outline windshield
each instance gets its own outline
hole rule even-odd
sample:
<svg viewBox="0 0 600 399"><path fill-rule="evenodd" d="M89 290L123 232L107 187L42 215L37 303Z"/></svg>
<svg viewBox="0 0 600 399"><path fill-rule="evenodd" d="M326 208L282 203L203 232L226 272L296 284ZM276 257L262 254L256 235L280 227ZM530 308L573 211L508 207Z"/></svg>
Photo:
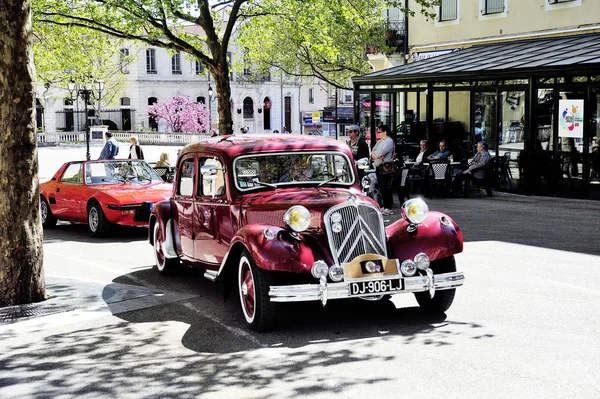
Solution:
<svg viewBox="0 0 600 399"><path fill-rule="evenodd" d="M267 186L276 187L291 185L318 184L325 185L338 185L349 186L354 182L353 169L350 165L349 159L342 153L296 153L260 154L249 156L241 156L234 161L234 169L236 186L243 191L254 189Z"/></svg>
<svg viewBox="0 0 600 399"><path fill-rule="evenodd" d="M111 184L129 182L149 183L150 182L161 182L163 181L149 165L145 161L137 160L108 160L101 162L88 162L86 165L86 184L90 185L97 184Z"/></svg>

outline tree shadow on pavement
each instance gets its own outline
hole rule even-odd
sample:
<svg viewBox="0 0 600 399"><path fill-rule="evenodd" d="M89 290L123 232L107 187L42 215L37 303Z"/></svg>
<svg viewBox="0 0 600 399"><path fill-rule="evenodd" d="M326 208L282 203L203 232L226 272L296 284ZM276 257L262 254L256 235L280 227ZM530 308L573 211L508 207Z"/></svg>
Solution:
<svg viewBox="0 0 600 399"><path fill-rule="evenodd" d="M120 313L117 317L134 323L178 321L188 324L189 328L181 339L182 344L187 348L196 352L228 353L247 350L258 347L273 347L299 348L316 343L332 343L369 338L388 340L400 337L405 342L421 342L426 345L449 346L457 334L466 339L492 338L490 334L485 334L483 326L472 322L448 320L446 314L436 315L425 314L417 306L398 308L393 302L386 299L375 302L356 299L330 301L325 308L315 302L281 304L279 322L275 331L268 333L256 333L247 328L243 319L237 291L233 291L225 301L224 288L220 282L216 284L202 278L200 273L193 271L185 271L178 276L160 277L155 269L136 272L116 278L113 282L122 283L132 279L147 281L151 287L159 287L166 291L198 294L194 298L141 312ZM212 337L221 337L218 341Z"/></svg>

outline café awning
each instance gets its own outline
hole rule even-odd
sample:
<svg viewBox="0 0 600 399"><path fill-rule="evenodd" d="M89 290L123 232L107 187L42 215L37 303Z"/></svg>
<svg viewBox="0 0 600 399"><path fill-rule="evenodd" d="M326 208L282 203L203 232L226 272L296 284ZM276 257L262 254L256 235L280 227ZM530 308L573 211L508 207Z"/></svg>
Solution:
<svg viewBox="0 0 600 399"><path fill-rule="evenodd" d="M551 77L557 74L600 75L600 34L592 34L552 37L540 39L521 40L474 46L440 56L379 71L353 78L353 82L357 84L401 83L405 82L416 83L449 80L466 80L507 79L534 76Z"/></svg>

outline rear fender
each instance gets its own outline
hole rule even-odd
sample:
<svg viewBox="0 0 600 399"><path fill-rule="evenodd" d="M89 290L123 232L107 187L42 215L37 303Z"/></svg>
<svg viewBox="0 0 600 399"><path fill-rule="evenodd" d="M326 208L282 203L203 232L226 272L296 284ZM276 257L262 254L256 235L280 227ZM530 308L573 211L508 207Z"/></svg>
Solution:
<svg viewBox="0 0 600 399"><path fill-rule="evenodd" d="M435 212L430 212L425 222L418 226L417 230L411 233L407 229L410 223L403 218L397 221L386 228L386 232L388 239L388 251L390 258L402 261L408 259L413 259L418 253L426 253L432 261L438 259L444 258L462 252L463 248L463 238L462 233L456 223L449 217L443 213Z"/></svg>
<svg viewBox="0 0 600 399"><path fill-rule="evenodd" d="M222 263L221 269L230 261L229 256L239 255L240 244L247 249L258 267L265 270L299 273L309 273L314 262L323 258L315 241L308 235L300 234L300 239L295 239L287 229L266 224L254 224L242 227L233 239L227 256ZM272 240L266 238L264 233L267 228L271 230L274 236ZM235 247L239 250L234 251Z"/></svg>

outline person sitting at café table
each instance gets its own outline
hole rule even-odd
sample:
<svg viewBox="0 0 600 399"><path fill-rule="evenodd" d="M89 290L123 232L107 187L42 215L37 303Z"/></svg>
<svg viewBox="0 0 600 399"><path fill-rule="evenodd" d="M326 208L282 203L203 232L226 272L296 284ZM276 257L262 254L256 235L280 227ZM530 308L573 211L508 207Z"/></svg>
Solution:
<svg viewBox="0 0 600 399"><path fill-rule="evenodd" d="M427 157L427 160L432 161L448 161L448 156L449 158L450 153L447 148L446 144L447 143L443 140L439 142L439 150L435 152Z"/></svg>
<svg viewBox="0 0 600 399"><path fill-rule="evenodd" d="M463 181L471 178L478 179L484 179L486 174L486 167L490 161L491 157L488 151L488 144L482 141L477 144L477 154L473 157L468 169L456 175L452 183L452 191L455 195L461 191ZM487 187L487 195L491 197L491 190Z"/></svg>
<svg viewBox="0 0 600 399"><path fill-rule="evenodd" d="M418 166L422 164L425 160L427 160L426 154L428 151L428 144L427 140L421 140L419 145L420 147L420 151L415 160L415 162L414 166Z"/></svg>

